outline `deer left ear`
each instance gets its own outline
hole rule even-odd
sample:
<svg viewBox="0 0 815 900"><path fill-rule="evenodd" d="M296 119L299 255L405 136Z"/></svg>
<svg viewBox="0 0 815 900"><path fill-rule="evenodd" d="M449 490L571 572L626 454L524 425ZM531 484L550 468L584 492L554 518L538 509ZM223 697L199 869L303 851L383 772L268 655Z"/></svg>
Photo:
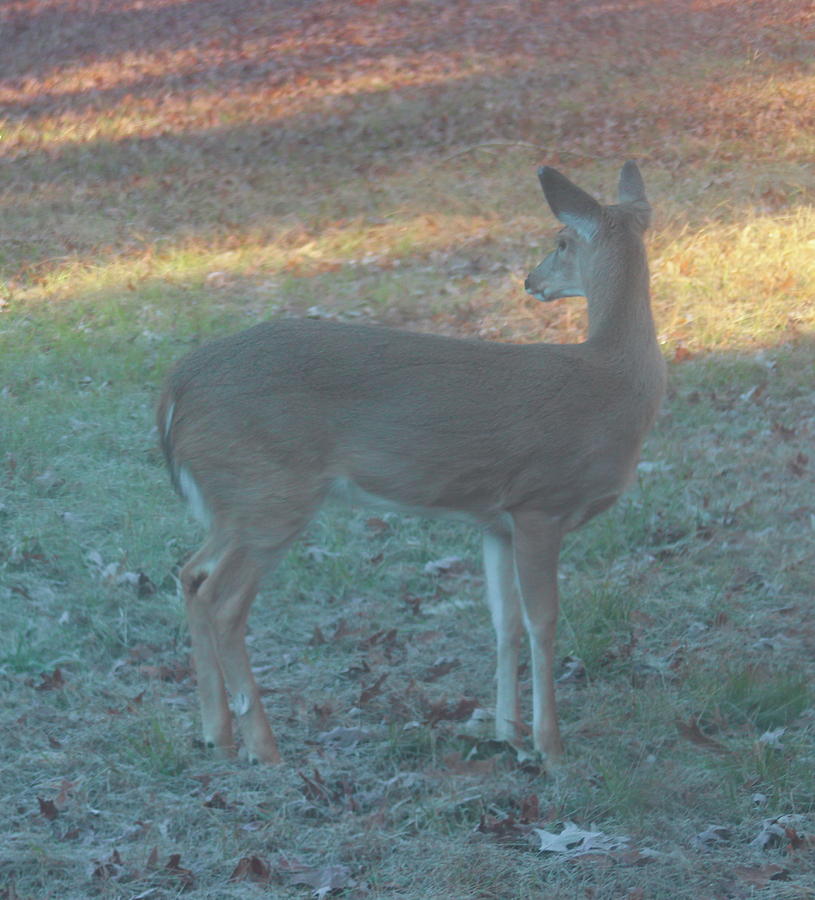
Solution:
<svg viewBox="0 0 815 900"><path fill-rule="evenodd" d="M545 166L538 170L538 175L543 191L552 211L558 220L578 234L584 241L591 242L600 230L602 209L599 203L555 169Z"/></svg>
<svg viewBox="0 0 815 900"><path fill-rule="evenodd" d="M620 175L618 191L619 204L628 208L633 214L635 220L643 232L647 229L651 220L651 207L646 197L644 182L635 161L627 161L622 168Z"/></svg>

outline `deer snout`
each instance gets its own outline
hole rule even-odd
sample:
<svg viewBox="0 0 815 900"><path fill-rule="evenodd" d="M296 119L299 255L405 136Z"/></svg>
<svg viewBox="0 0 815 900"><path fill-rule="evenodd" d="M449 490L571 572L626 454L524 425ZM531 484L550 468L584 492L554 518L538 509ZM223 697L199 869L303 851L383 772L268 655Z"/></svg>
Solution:
<svg viewBox="0 0 815 900"><path fill-rule="evenodd" d="M543 302L547 302L547 299L545 289L542 289L540 285L533 277L534 273L530 273L526 278L524 282L524 287L527 293L534 297L538 300Z"/></svg>

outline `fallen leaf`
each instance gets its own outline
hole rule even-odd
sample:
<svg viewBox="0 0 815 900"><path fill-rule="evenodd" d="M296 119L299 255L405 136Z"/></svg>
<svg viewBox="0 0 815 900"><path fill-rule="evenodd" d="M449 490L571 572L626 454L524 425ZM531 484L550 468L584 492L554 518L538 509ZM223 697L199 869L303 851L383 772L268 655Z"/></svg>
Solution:
<svg viewBox="0 0 815 900"><path fill-rule="evenodd" d="M191 676L191 668L185 663L178 662L173 665L144 665L139 667L139 673L148 678L177 683L182 681Z"/></svg>
<svg viewBox="0 0 815 900"><path fill-rule="evenodd" d="M91 876L93 879L105 881L121 879L127 873L118 850L114 849L109 859L104 862L95 861L96 865Z"/></svg>
<svg viewBox="0 0 815 900"><path fill-rule="evenodd" d="M365 524L367 528L378 533L382 533L389 530L390 526L388 522L378 517L371 517L366 520Z"/></svg>
<svg viewBox="0 0 815 900"><path fill-rule="evenodd" d="M786 732L786 727L778 727L778 728L764 732L758 739L758 743L766 746L772 749L784 749L780 739Z"/></svg>
<svg viewBox="0 0 815 900"><path fill-rule="evenodd" d="M355 745L361 741L372 740L373 734L370 730L358 727L345 727L339 726L329 731L318 734L318 740L322 743L329 743L346 747Z"/></svg>
<svg viewBox="0 0 815 900"><path fill-rule="evenodd" d="M440 701L431 705L430 711L427 717L427 724L431 726L442 720L460 721L469 718L478 705L477 700L469 698L462 698L456 704L451 704L445 701Z"/></svg>
<svg viewBox="0 0 815 900"><path fill-rule="evenodd" d="M455 668L460 665L460 660L456 658L440 657L424 672L420 679L428 683L434 681L447 674Z"/></svg>
<svg viewBox="0 0 815 900"><path fill-rule="evenodd" d="M360 696L356 705L361 707L367 704L375 697L381 693L382 686L388 677L388 673L383 673L374 683L361 691Z"/></svg>
<svg viewBox="0 0 815 900"><path fill-rule="evenodd" d="M315 625L313 629L312 636L308 642L308 646L318 646L323 645L327 642L322 631L318 625Z"/></svg>
<svg viewBox="0 0 815 900"><path fill-rule="evenodd" d="M787 427L776 421L774 421L771 426L774 434L780 437L785 441L791 441L796 435L796 429L791 427Z"/></svg>
<svg viewBox="0 0 815 900"><path fill-rule="evenodd" d="M568 656L563 660L564 670L556 680L560 684L580 682L585 681L586 675L585 665L581 659L573 656Z"/></svg>
<svg viewBox="0 0 815 900"><path fill-rule="evenodd" d="M397 629L393 628L386 630L380 630L375 632L368 637L360 641L359 645L359 649L367 649L379 645L385 645L395 643L397 636Z"/></svg>
<svg viewBox="0 0 815 900"><path fill-rule="evenodd" d="M178 854L172 854L169 858L164 870L175 879L179 880L184 890L191 888L194 885L195 879L192 871L179 865L181 856Z"/></svg>
<svg viewBox="0 0 815 900"><path fill-rule="evenodd" d="M456 574L463 572L466 567L464 562L461 558L453 556L448 556L435 561L431 561L426 564L423 569L424 574L439 576L439 575Z"/></svg>
<svg viewBox="0 0 815 900"><path fill-rule="evenodd" d="M225 796L221 791L216 791L203 805L208 808L219 809L227 809L230 805L227 801Z"/></svg>
<svg viewBox="0 0 815 900"><path fill-rule="evenodd" d="M815 844L815 838L798 832L807 823L802 815L790 814L769 819L765 819L757 836L750 842L750 846L756 849L763 850L786 846L788 850L795 850Z"/></svg>
<svg viewBox="0 0 815 900"><path fill-rule="evenodd" d="M731 832L729 828L725 826L710 825L708 828L694 836L691 842L694 846L700 849L707 849L718 844L724 843L730 840Z"/></svg>
<svg viewBox="0 0 815 900"><path fill-rule="evenodd" d="M522 797L519 806L519 822L526 824L536 821L540 819L540 804L538 794L530 794Z"/></svg>
<svg viewBox="0 0 815 900"><path fill-rule="evenodd" d="M240 860L230 876L230 881L248 881L253 883L268 884L271 880L271 868L268 863L259 857L255 856L244 857Z"/></svg>
<svg viewBox="0 0 815 900"><path fill-rule="evenodd" d="M806 471L809 460L808 456L802 452L799 452L796 456L787 463L787 469L793 474L798 477L803 477Z"/></svg>
<svg viewBox="0 0 815 900"><path fill-rule="evenodd" d="M37 797L41 816L49 820L53 820L58 817L59 813L55 803L51 800L46 800Z"/></svg>
<svg viewBox="0 0 815 900"><path fill-rule="evenodd" d="M155 585L145 573L139 571L136 583L137 595L141 597L151 596L157 594L157 589Z"/></svg>
<svg viewBox="0 0 815 900"><path fill-rule="evenodd" d="M605 854L625 850L629 843L629 838L624 836L613 837L599 831L584 831L572 822L566 822L561 832L556 833L536 828L534 830L540 841L539 852L557 853L565 858L576 858L597 853Z"/></svg>
<svg viewBox="0 0 815 900"><path fill-rule="evenodd" d="M691 719L686 723L676 718L675 724L681 736L690 741L696 745L720 754L726 754L730 752L724 745L704 734L699 727L698 721Z"/></svg>
<svg viewBox="0 0 815 900"><path fill-rule="evenodd" d="M278 864L277 868L286 878L290 885L306 885L313 888L312 896L320 900L333 891L355 886L355 882L351 877L349 868L341 864L322 866L309 866L298 862L294 862L284 859Z"/></svg>
<svg viewBox="0 0 815 900"><path fill-rule="evenodd" d="M35 686L36 690L42 691L60 689L65 686L65 680L59 667L56 667L51 674L45 673L40 673L40 683ZM26 682L31 685L32 681Z"/></svg>
<svg viewBox="0 0 815 900"><path fill-rule="evenodd" d="M302 779L303 783L301 789L306 798L313 801L330 802L336 799L336 794L329 788L320 772L314 768L311 778L301 771L297 772L298 776Z"/></svg>
<svg viewBox="0 0 815 900"><path fill-rule="evenodd" d="M496 768L496 757L476 759L465 759L460 752L456 751L444 756L442 760L446 768L452 773L457 775L476 776L482 776L490 774L494 772Z"/></svg>
<svg viewBox="0 0 815 900"><path fill-rule="evenodd" d="M500 819L493 816L481 814L479 824L476 828L477 833L487 834L500 840L504 840L508 838L516 838L520 835L524 835L529 829L524 827L511 815L505 817Z"/></svg>

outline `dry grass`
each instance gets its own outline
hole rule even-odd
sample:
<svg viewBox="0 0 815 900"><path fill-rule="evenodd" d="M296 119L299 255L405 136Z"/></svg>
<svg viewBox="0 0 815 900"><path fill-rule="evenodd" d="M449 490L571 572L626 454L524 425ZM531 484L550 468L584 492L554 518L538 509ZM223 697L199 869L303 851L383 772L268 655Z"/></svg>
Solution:
<svg viewBox="0 0 815 900"><path fill-rule="evenodd" d="M481 2L351 3L196 0L129 3L14 0L2 10L0 248L0 785L0 898L301 897L331 887L347 898L803 898L815 895L812 675L815 628L812 620L815 255L812 9L807 2ZM290 555L256 606L251 646L288 765L272 771L210 760L197 743L197 709L174 573L201 537L170 493L151 431L153 401L169 362L205 337L276 315L336 316L499 340L579 341L586 318L580 300L542 307L523 295L520 283L554 230L533 176L540 162L554 163L591 190L610 198L621 160L639 157L657 216L650 243L655 311L672 378L666 408L646 447L639 485L610 512L571 538L564 559L560 653L582 659L586 675L558 686L570 759L556 778L444 717L492 700L492 635L483 602L476 535L451 525L329 512ZM568 821L630 843L576 860L537 852L533 827L555 831ZM764 819L790 815L775 844L756 846ZM462 561L448 574L426 575L425 563L449 555ZM711 824L728 828L720 841L695 839Z"/></svg>

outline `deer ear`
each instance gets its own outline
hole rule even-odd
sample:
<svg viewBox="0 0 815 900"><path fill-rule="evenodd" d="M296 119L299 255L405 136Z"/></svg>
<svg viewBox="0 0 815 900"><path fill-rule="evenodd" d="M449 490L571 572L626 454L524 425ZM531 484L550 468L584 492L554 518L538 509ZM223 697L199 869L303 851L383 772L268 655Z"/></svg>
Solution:
<svg viewBox="0 0 815 900"><path fill-rule="evenodd" d="M634 215L636 221L643 231L649 226L651 217L651 208L646 197L644 182L635 161L628 160L621 169L618 189L619 203L630 208Z"/></svg>
<svg viewBox="0 0 815 900"><path fill-rule="evenodd" d="M538 176L545 196L553 213L559 221L571 228L581 237L588 242L593 240L600 228L602 209L599 203L555 169L545 166L538 170Z"/></svg>

